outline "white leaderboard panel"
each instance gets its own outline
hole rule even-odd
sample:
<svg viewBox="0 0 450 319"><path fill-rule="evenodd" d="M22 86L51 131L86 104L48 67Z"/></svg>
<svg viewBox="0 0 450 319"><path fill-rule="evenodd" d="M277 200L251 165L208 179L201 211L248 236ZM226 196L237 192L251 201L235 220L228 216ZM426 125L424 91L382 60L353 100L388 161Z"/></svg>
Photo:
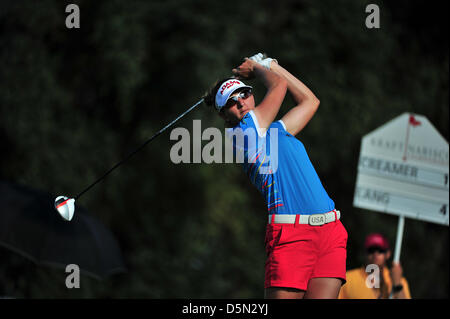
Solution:
<svg viewBox="0 0 450 319"><path fill-rule="evenodd" d="M421 220L449 226L449 183L448 144L438 133L425 117L406 113L391 121L363 138L360 153L353 205L357 207Z"/></svg>
<svg viewBox="0 0 450 319"><path fill-rule="evenodd" d="M366 166L368 159L367 157L361 157L359 164L353 206L398 215L446 225L449 225L449 201L448 172L442 171L432 170L415 166L390 172L372 168ZM397 167L401 167L402 163L396 163ZM393 168L395 162L389 161ZM377 160L387 163L387 160Z"/></svg>

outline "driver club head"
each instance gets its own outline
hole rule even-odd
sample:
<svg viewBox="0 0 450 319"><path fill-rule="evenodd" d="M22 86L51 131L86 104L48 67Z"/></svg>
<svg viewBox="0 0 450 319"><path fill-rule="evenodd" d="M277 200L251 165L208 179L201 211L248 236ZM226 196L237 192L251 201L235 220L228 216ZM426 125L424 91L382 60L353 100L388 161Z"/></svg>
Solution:
<svg viewBox="0 0 450 319"><path fill-rule="evenodd" d="M66 197L67 196L58 196L55 200L55 208L63 219L67 221L71 221L73 217L75 211L75 207L74 202L75 204L75 199Z"/></svg>

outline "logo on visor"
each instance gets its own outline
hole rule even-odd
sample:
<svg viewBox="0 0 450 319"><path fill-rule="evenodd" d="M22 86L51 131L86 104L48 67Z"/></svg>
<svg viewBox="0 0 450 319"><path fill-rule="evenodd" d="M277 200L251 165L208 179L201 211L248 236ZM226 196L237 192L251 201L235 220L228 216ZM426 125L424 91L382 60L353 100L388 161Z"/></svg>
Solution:
<svg viewBox="0 0 450 319"><path fill-rule="evenodd" d="M231 80L233 81L230 81L224 84L221 89L220 94L223 95L224 90L225 90L231 87L235 84L240 84L240 82L236 80Z"/></svg>

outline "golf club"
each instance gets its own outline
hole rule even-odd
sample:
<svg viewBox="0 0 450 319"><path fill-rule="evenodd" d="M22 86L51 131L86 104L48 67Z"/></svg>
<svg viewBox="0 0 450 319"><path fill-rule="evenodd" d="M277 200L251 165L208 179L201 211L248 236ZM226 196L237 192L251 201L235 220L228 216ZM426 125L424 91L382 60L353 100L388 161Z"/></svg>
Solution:
<svg viewBox="0 0 450 319"><path fill-rule="evenodd" d="M79 194L72 198L65 196L58 196L55 200L54 204L55 208L63 219L69 221L73 218L75 211L75 200L79 199L81 196L102 180L114 170L117 168L146 146L149 143L158 136L194 109L204 101L204 97L188 109L171 122L164 127L151 137L147 140L141 145L112 167L96 180L79 193Z"/></svg>

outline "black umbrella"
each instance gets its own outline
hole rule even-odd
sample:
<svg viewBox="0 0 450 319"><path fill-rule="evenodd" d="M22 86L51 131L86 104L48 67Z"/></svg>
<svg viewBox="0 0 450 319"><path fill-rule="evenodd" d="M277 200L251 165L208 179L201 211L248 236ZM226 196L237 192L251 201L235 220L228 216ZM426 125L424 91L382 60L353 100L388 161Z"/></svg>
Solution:
<svg viewBox="0 0 450 319"><path fill-rule="evenodd" d="M77 206L77 214L71 222L64 221L54 209L54 195L32 189L27 187L0 181L0 244L32 260L38 264L48 265L65 268L70 264L78 265L82 274L90 275L98 279L117 273L126 271L119 247L111 232L101 223L94 218L88 215L87 211L82 207Z"/></svg>

